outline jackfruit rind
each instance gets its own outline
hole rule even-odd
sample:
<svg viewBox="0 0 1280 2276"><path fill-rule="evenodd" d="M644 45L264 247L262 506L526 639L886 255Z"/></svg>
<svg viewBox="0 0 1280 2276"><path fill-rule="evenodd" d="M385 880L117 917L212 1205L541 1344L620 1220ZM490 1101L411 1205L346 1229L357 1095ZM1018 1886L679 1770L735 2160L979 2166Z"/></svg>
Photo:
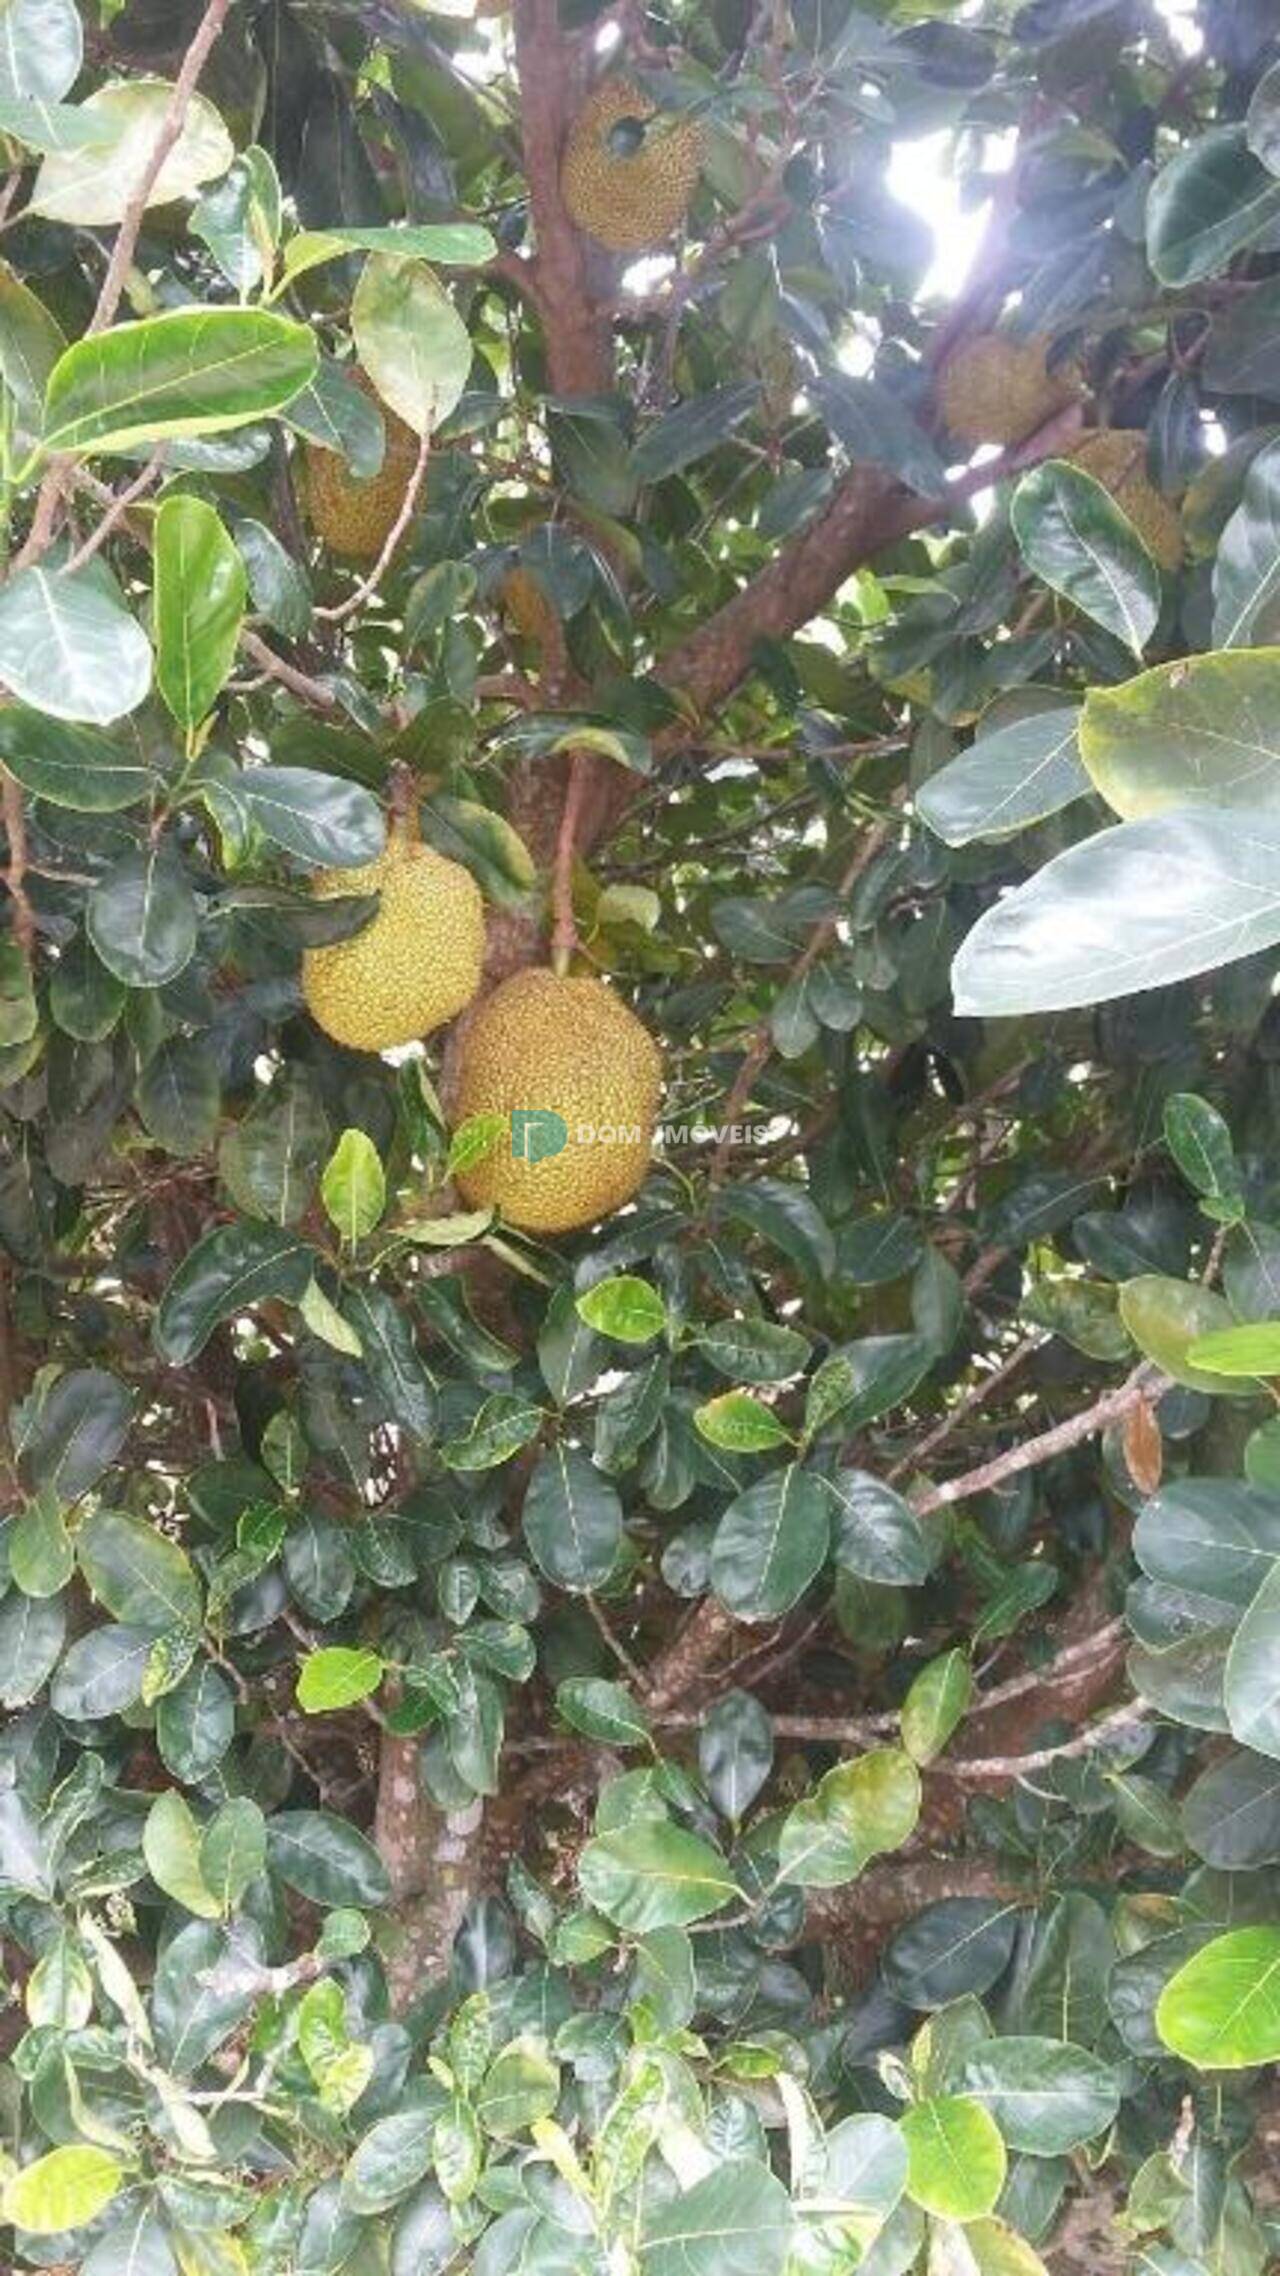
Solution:
<svg viewBox="0 0 1280 2276"><path fill-rule="evenodd" d="M691 200L702 162L703 138L699 126L687 117L661 112L644 90L626 78L614 77L603 82L588 98L572 122L562 161L560 187L573 222L611 250L631 254L665 242L679 226ZM628 149L625 127L633 122L643 130Z"/></svg>
<svg viewBox="0 0 1280 2276"><path fill-rule="evenodd" d="M375 396L385 424L385 448L379 472L363 480L355 477L341 454L309 441L306 446L306 507L312 527L330 551L345 558L371 562L377 559L401 509L418 458L419 440L410 428L378 398L367 376L358 368L349 373L367 395Z"/></svg>
<svg viewBox="0 0 1280 2276"><path fill-rule="evenodd" d="M504 1116L508 1132L494 1151L457 1177L460 1191L471 1206L496 1206L509 1223L535 1233L559 1233L590 1224L631 1200L647 1174L661 1085L661 1058L654 1040L630 1008L601 980L538 969L516 973L481 1003L462 1037L456 1108L458 1122L486 1113Z"/></svg>
<svg viewBox="0 0 1280 2276"><path fill-rule="evenodd" d="M311 1015L330 1037L349 1048L374 1052L419 1039L455 1017L473 998L480 983L485 941L484 909L480 892L470 872L426 846L395 834L378 860L357 868L320 872L313 880L313 891L322 898L380 893L380 906L369 924L350 938L303 953L302 991Z"/></svg>
<svg viewBox="0 0 1280 2276"><path fill-rule="evenodd" d="M1146 437L1141 430L1109 428L1089 430L1073 444L1068 454L1072 462L1100 483L1129 518L1158 566L1170 571L1178 568L1184 552L1182 523L1178 511L1152 484L1146 472Z"/></svg>
<svg viewBox="0 0 1280 2276"><path fill-rule="evenodd" d="M1002 334L984 334L962 341L943 365L938 388L939 407L948 431L959 440L974 446L984 443L1010 445L1020 443L1079 396L1079 375L1069 367L1048 368L1049 339L1039 335L1021 339Z"/></svg>

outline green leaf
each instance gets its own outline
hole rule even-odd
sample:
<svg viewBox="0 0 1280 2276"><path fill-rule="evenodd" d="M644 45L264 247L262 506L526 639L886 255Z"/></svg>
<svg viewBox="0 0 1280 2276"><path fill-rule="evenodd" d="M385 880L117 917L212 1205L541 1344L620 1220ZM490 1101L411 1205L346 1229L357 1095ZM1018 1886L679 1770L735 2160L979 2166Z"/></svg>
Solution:
<svg viewBox="0 0 1280 2276"><path fill-rule="evenodd" d="M378 252L400 258L412 257L446 266L481 267L494 258L499 248L488 229L469 222L445 224L304 230L291 237L284 251L283 277L290 282L306 270L352 251Z"/></svg>
<svg viewBox="0 0 1280 2276"><path fill-rule="evenodd" d="M812 1350L808 1338L793 1329L750 1317L720 1321L697 1332L697 1345L717 1370L737 1383L770 1384L791 1380L804 1370Z"/></svg>
<svg viewBox="0 0 1280 2276"><path fill-rule="evenodd" d="M324 868L353 868L375 861L385 846L385 824L381 808L371 793L359 785L309 768L268 766L246 768L232 781L213 782L207 791L216 809L225 802L238 821L251 824L301 862Z"/></svg>
<svg viewBox="0 0 1280 2276"><path fill-rule="evenodd" d="M56 719L105 725L138 708L151 684L152 652L143 629L121 603L114 583L91 566L72 575L38 568L22 569L0 589L0 677L15 697Z"/></svg>
<svg viewBox="0 0 1280 2276"><path fill-rule="evenodd" d="M716 1700L703 1717L698 1740L698 1764L710 1798L721 1814L735 1822L741 1819L768 1779L774 1760L773 1727L768 1711L749 1693L733 1689Z"/></svg>
<svg viewBox="0 0 1280 2276"><path fill-rule="evenodd" d="M163 842L123 856L96 882L86 904L86 930L96 953L109 972L130 987L159 989L178 977L194 955L198 928L198 906L181 867Z"/></svg>
<svg viewBox="0 0 1280 2276"><path fill-rule="evenodd" d="M1118 686L1096 686L1087 692L1080 728L1080 751L1094 786L1122 819L1129 821L1187 806L1274 808L1280 805L1280 727L1273 726L1280 700L1280 649L1243 650L1181 658L1138 674Z"/></svg>
<svg viewBox="0 0 1280 2276"><path fill-rule="evenodd" d="M921 1785L918 1769L905 1753L895 1748L881 1748L837 1765L822 1778L815 1793L793 1808L783 1823L779 1843L779 1877L801 1887L835 1887L854 1879L873 1857L901 1847L917 1826L921 1803Z"/></svg>
<svg viewBox="0 0 1280 2276"><path fill-rule="evenodd" d="M1280 819L1207 811L1172 813L1122 825L1073 846L993 906L969 933L951 969L956 1013L976 1017L1048 1011L1105 1001L1178 981L1275 945L1280 938Z"/></svg>
<svg viewBox="0 0 1280 2276"><path fill-rule="evenodd" d="M981 729L970 748L930 777L915 794L916 809L930 828L950 847L1007 837L1057 812L1089 790L1077 732L1082 718L1080 706L1058 704L986 733Z"/></svg>
<svg viewBox="0 0 1280 2276"><path fill-rule="evenodd" d="M773 1410L762 1401L745 1391L731 1391L716 1396L695 1409L693 1420L698 1433L710 1444L726 1451L745 1454L772 1450L789 1442L790 1435Z"/></svg>
<svg viewBox="0 0 1280 2276"><path fill-rule="evenodd" d="M278 1812L267 1820L268 1863L285 1884L315 1903L325 1906L376 1906L385 1904L391 1892L386 1870L375 1848L356 1828L322 1810Z"/></svg>
<svg viewBox="0 0 1280 2276"><path fill-rule="evenodd" d="M1154 2021L1162 2044L1200 2070L1237 2070L1280 2059L1280 1927L1260 1925L1234 1930L1213 1939L1178 1969L1159 1994Z"/></svg>
<svg viewBox="0 0 1280 2276"><path fill-rule="evenodd" d="M1276 542L1280 526L1280 440L1266 445L1251 461L1246 472L1241 500L1222 533L1213 567L1214 614L1212 632L1216 646L1233 651L1280 634L1280 548Z"/></svg>
<svg viewBox="0 0 1280 2276"><path fill-rule="evenodd" d="M379 1154L365 1131L351 1126L342 1133L321 1175L321 1193L325 1210L345 1242L354 1247L374 1229L387 1206L385 1176Z"/></svg>
<svg viewBox="0 0 1280 2276"><path fill-rule="evenodd" d="M1180 1170L1195 1190L1221 1206L1223 1215L1243 1215L1243 1189L1230 1132L1225 1120L1208 1102L1192 1093L1177 1093L1166 1099L1163 1116L1165 1142Z"/></svg>
<svg viewBox="0 0 1280 2276"><path fill-rule="evenodd" d="M39 169L28 211L74 226L107 227L120 221L134 197L141 191L173 94L172 84L158 78L142 77L112 82L95 90L81 106L105 137L75 152L47 157ZM167 203L192 193L202 182L225 172L235 154L226 127L214 106L198 93L189 98L182 129L147 195L147 205Z"/></svg>
<svg viewBox="0 0 1280 2276"><path fill-rule="evenodd" d="M421 2108L397 2113L377 2121L363 2137L346 2165L342 2181L342 2203L352 2211L366 2215L385 2212L421 2180L430 2168L433 2154L430 2119Z"/></svg>
<svg viewBox="0 0 1280 2276"><path fill-rule="evenodd" d="M1260 1321L1217 1330L1197 1337L1187 1348L1187 1362L1198 1374L1239 1378L1258 1378L1280 1374L1280 1321Z"/></svg>
<svg viewBox="0 0 1280 2276"><path fill-rule="evenodd" d="M4 2185L0 2207L4 2220L35 2236L53 2235L88 2224L115 2197L126 2175L120 2161L106 2150L88 2143L57 2147L11 2175Z"/></svg>
<svg viewBox="0 0 1280 2276"><path fill-rule="evenodd" d="M35 445L42 417L44 393L47 380L66 344L63 332L35 293L0 261L0 375L12 396L16 433L7 439L7 449L15 456L28 454Z"/></svg>
<svg viewBox="0 0 1280 2276"><path fill-rule="evenodd" d="M80 1499L114 1463L126 1441L134 1409L133 1395L112 1375L101 1369L71 1369L33 1393L16 1412L14 1438L24 1470L36 1488L44 1488L66 1506Z"/></svg>
<svg viewBox="0 0 1280 2276"><path fill-rule="evenodd" d="M900 1494L863 1470L845 1467L823 1482L834 1505L834 1554L837 1565L864 1580L880 1585L909 1586L921 1584L933 1569L943 1543L937 1529L924 1523Z"/></svg>
<svg viewBox="0 0 1280 2276"><path fill-rule="evenodd" d="M384 1667L380 1654L368 1647L333 1647L320 1647L310 1652L301 1664L296 1690L297 1701L306 1713L320 1713L346 1707L370 1696L383 1680Z"/></svg>
<svg viewBox="0 0 1280 2276"><path fill-rule="evenodd" d="M494 1393L479 1406L465 1433L444 1443L440 1456L449 1469L466 1472L492 1468L508 1460L538 1436L545 1418L543 1407L519 1393Z"/></svg>
<svg viewBox="0 0 1280 2276"><path fill-rule="evenodd" d="M1221 1377L1194 1364L1190 1356L1197 1343L1229 1328L1231 1314L1224 1300L1200 1284L1147 1273L1123 1284L1119 1294L1120 1318L1141 1352L1175 1380L1191 1388L1215 1393L1224 1389Z"/></svg>
<svg viewBox="0 0 1280 2276"><path fill-rule="evenodd" d="M358 2100L373 2073L374 2057L372 2048L353 2044L347 2032L344 1993L336 1980L329 1978L310 1986L298 2007L298 2045L325 2108L343 2115Z"/></svg>
<svg viewBox="0 0 1280 2276"><path fill-rule="evenodd" d="M157 687L177 722L188 731L195 728L210 711L233 666L245 606L247 583L243 559L214 509L194 496L173 496L162 501L154 522L154 628Z"/></svg>
<svg viewBox="0 0 1280 2276"><path fill-rule="evenodd" d="M533 1468L523 1505L522 1528L534 1559L547 1578L570 1592L585 1593L602 1587L613 1569L623 1538L622 1504L616 1491L583 1453L558 1445L542 1454Z"/></svg>
<svg viewBox="0 0 1280 2276"><path fill-rule="evenodd" d="M223 1915L232 1913L250 1886L262 1871L266 1861L266 1821L258 1804L246 1796L235 1796L224 1802L202 1834L199 1855L199 1869L202 1880L215 1897Z"/></svg>
<svg viewBox="0 0 1280 2276"><path fill-rule="evenodd" d="M759 392L755 383L737 383L713 389L676 406L650 426L631 451L631 465L634 475L644 482L656 482L703 457L722 443L754 408Z"/></svg>
<svg viewBox="0 0 1280 2276"><path fill-rule="evenodd" d="M486 2133L501 2139L523 2133L554 2110L560 2094L560 2069L535 2044L516 2042L503 2049L487 2070L475 2098L476 2114Z"/></svg>
<svg viewBox="0 0 1280 2276"><path fill-rule="evenodd" d="M9 772L30 792L54 805L85 813L120 811L150 799L160 780L139 749L85 725L70 724L24 705L10 704L0 710L0 756Z"/></svg>
<svg viewBox="0 0 1280 2276"><path fill-rule="evenodd" d="M968 2056L959 2080L963 2093L988 2109L1009 2147L1043 2157L1061 2155L1105 2131L1114 2121L1120 2105L1120 2079L1114 2067L1086 2049L1046 2037L1015 2036L991 2039Z"/></svg>
<svg viewBox="0 0 1280 2276"><path fill-rule="evenodd" d="M1154 178L1146 204L1147 255L1156 278L1162 283L1177 289L1220 271L1235 254L1261 237L1280 217L1280 185L1249 149L1244 125L1230 124L1199 132Z"/></svg>
<svg viewBox="0 0 1280 2276"><path fill-rule="evenodd" d="M573 1677L562 1682L556 1687L555 1700L557 1714L571 1727L604 1744L627 1746L646 1745L650 1736L648 1718L627 1687L620 1683L597 1677Z"/></svg>
<svg viewBox="0 0 1280 2276"><path fill-rule="evenodd" d="M49 1695L54 1711L74 1721L99 1720L135 1704L141 1697L154 1639L147 1632L113 1624L94 1629L76 1640L59 1663Z"/></svg>
<svg viewBox="0 0 1280 2276"><path fill-rule="evenodd" d="M426 262L373 252L366 261L351 304L351 322L360 363L372 379L379 395L416 435L430 435L456 407L469 377L472 352L468 331Z"/></svg>
<svg viewBox="0 0 1280 2276"><path fill-rule="evenodd" d="M168 311L71 344L53 369L46 392L43 442L46 452L118 453L170 438L190 438L232 430L282 408L313 377L317 351L310 329L264 309L180 309Z"/></svg>
<svg viewBox="0 0 1280 2276"><path fill-rule="evenodd" d="M989 1898L949 1898L927 1906L894 1935L882 1960L885 1982L894 1993L916 2008L936 2010L969 1993L980 1998L1005 1973L1017 1939L1018 1907Z"/></svg>
<svg viewBox="0 0 1280 2276"><path fill-rule="evenodd" d="M148 1813L142 1832L142 1847L147 1866L156 1885L188 1911L202 1918L218 1918L221 1908L218 1899L207 1886L202 1875L200 1830L185 1800L175 1788L157 1796Z"/></svg>
<svg viewBox="0 0 1280 2276"><path fill-rule="evenodd" d="M829 1552L831 1525L830 1498L823 1481L793 1464L744 1491L730 1504L717 1525L711 1548L710 1582L717 1599L738 1619L754 1623L778 1618L796 1603L820 1572Z"/></svg>
<svg viewBox="0 0 1280 2276"><path fill-rule="evenodd" d="M597 1333L626 1344L641 1345L663 1333L667 1321L666 1308L659 1293L645 1280L625 1274L598 1282L576 1299L576 1309L581 1319Z"/></svg>
<svg viewBox="0 0 1280 2276"><path fill-rule="evenodd" d="M855 462L884 466L919 495L928 498L942 498L946 487L945 472L936 450L899 397L873 380L839 372L822 373L808 388L819 412Z"/></svg>
<svg viewBox="0 0 1280 2276"><path fill-rule="evenodd" d="M0 93L7 99L28 99L56 103L72 89L82 67L84 42L80 14L74 0L7 0L0 28Z"/></svg>
<svg viewBox="0 0 1280 2276"><path fill-rule="evenodd" d="M187 1784L198 1784L224 1759L235 1733L235 1705L229 1683L208 1660L200 1660L172 1690L166 1691L156 1704L156 1740L161 1759L174 1777Z"/></svg>
<svg viewBox="0 0 1280 2276"><path fill-rule="evenodd" d="M925 1765L939 1755L970 1707L975 1688L971 1663L967 1652L957 1647L928 1663L914 1679L899 1714L903 1745L915 1763Z"/></svg>
<svg viewBox="0 0 1280 2276"><path fill-rule="evenodd" d="M585 1845L578 1862L579 1881L586 1901L622 1929L637 1935L662 1926L682 1926L713 1914L741 1894L727 1863L710 1845L697 1836L663 1820L647 1820L596 1837Z"/></svg>
<svg viewBox="0 0 1280 2276"><path fill-rule="evenodd" d="M695 2185L649 2212L636 2251L641 2276L782 2276L790 2255L794 2228L792 2209L787 2191L762 2160L732 2157L719 2165Z"/></svg>
<svg viewBox="0 0 1280 2276"><path fill-rule="evenodd" d="M18 1893L45 1902L52 1900L55 1887L49 1840L37 1814L25 1797L12 1787L0 1790L0 1888L7 1893Z"/></svg>
<svg viewBox="0 0 1280 2276"><path fill-rule="evenodd" d="M417 1349L410 1318L387 1291L369 1285L349 1290L344 1298L344 1319L356 1332L365 1370L395 1420L415 1437L425 1442L433 1436L436 1420L436 1395L429 1375Z"/></svg>
<svg viewBox="0 0 1280 2276"><path fill-rule="evenodd" d="M1273 1759L1280 1759L1280 1561L1272 1567L1246 1611L1227 1654L1223 1698L1231 1731L1241 1744Z"/></svg>
<svg viewBox="0 0 1280 2276"><path fill-rule="evenodd" d="M1004 2184L1007 2162L1004 2143L994 2119L981 2104L966 2095L937 2096L907 2109L899 2123L908 2154L908 2195L926 2211L942 2219L970 2221L992 2212Z"/></svg>
<svg viewBox="0 0 1280 2276"><path fill-rule="evenodd" d="M158 1351L171 1365L182 1366L199 1354L220 1322L271 1298L298 1303L312 1275L313 1252L281 1229L242 1222L218 1227L199 1240L170 1279L156 1312L153 1333Z"/></svg>
<svg viewBox="0 0 1280 2276"><path fill-rule="evenodd" d="M97 1505L86 1513L76 1533L77 1560L92 1592L116 1620L159 1636L172 1628L199 1627L203 1595L195 1572L182 1548L152 1524L123 1511Z"/></svg>
<svg viewBox="0 0 1280 2276"><path fill-rule="evenodd" d="M1092 476L1065 461L1051 459L1020 480L1010 508L1010 522L1024 558L1035 574L1139 655L1154 630L1160 609L1160 572L1127 517Z"/></svg>

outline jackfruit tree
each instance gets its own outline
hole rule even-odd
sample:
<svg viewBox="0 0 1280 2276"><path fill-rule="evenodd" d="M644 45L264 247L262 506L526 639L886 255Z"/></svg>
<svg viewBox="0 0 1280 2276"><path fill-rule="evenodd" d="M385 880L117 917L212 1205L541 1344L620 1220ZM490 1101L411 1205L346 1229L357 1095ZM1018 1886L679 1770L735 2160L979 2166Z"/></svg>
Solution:
<svg viewBox="0 0 1280 2276"><path fill-rule="evenodd" d="M0 1705L0 2268L119 2276L1259 2276L1276 2257L1280 1935L1280 31L1268 0L0 0Z"/></svg>

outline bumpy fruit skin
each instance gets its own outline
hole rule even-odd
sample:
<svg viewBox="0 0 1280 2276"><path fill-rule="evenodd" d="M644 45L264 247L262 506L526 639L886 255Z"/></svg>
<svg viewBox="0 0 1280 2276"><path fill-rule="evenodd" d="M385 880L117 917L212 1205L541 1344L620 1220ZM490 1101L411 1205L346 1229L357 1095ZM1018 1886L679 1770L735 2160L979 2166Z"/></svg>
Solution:
<svg viewBox="0 0 1280 2276"><path fill-rule="evenodd" d="M306 506L313 530L333 554L363 562L376 561L401 509L418 458L419 440L410 427L382 402L363 372L351 373L366 393L376 398L384 421L386 438L383 462L377 473L364 481L354 477L341 454L309 442L306 447Z"/></svg>
<svg viewBox="0 0 1280 2276"><path fill-rule="evenodd" d="M567 209L576 224L614 252L635 253L665 242L680 224L691 200L702 160L703 142L699 127L690 120L670 114L659 115L651 98L630 80L618 76L604 81L589 97L572 122L562 162L561 187ZM626 120L646 128L633 152L611 147L611 132Z"/></svg>
<svg viewBox="0 0 1280 2276"><path fill-rule="evenodd" d="M302 985L307 1006L319 1026L337 1042L353 1049L375 1052L420 1038L458 1015L474 997L481 977L485 933L482 895L468 871L425 846L393 838L377 861L357 868L320 872L313 880L313 891L322 898L380 892L380 908L367 926L349 939L303 952Z"/></svg>
<svg viewBox="0 0 1280 2276"><path fill-rule="evenodd" d="M1106 429L1089 430L1072 446L1070 460L1100 483L1128 516L1156 563L1167 571L1177 570L1183 555L1182 523L1178 512L1151 483L1146 473L1146 437L1140 430Z"/></svg>
<svg viewBox="0 0 1280 2276"><path fill-rule="evenodd" d="M1069 370L1048 371L1046 357L1050 342L1040 335L1023 340L991 333L963 341L947 359L940 378L939 405L948 431L957 439L974 446L984 443L1014 446L1075 400L1080 390L1076 376Z"/></svg>
<svg viewBox="0 0 1280 2276"><path fill-rule="evenodd" d="M495 1205L509 1223L535 1233L558 1233L588 1225L622 1206L640 1188L648 1168L661 1084L661 1058L654 1040L631 1010L602 981L536 969L518 973L500 985L478 1008L461 1042L456 1118L539 1109L561 1116L568 1132L563 1149L534 1161L515 1158L510 1137L457 1179L463 1195L474 1206Z"/></svg>
<svg viewBox="0 0 1280 2276"><path fill-rule="evenodd" d="M543 648L556 646L561 636L560 620L553 605L535 575L522 564L518 563L507 572L500 585L500 599L504 614L515 632Z"/></svg>

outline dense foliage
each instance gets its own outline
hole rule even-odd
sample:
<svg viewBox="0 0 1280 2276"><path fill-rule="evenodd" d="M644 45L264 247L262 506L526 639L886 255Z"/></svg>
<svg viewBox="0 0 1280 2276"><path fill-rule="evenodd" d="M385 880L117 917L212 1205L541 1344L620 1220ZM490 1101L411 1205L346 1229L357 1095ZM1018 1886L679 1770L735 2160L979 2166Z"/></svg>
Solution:
<svg viewBox="0 0 1280 2276"><path fill-rule="evenodd" d="M0 393L8 555L0 593L0 1397L0 1891L4 2261L98 2276L901 2276L1033 2276L1049 2260L1178 2276L1259 2276L1273 2249L1267 2180L1280 2026L1280 1165L1275 1144L1280 858L1280 283L1280 38L1268 0L862 0L564 0L470 16L450 0L0 0ZM664 1130L641 1194L593 1229L537 1240L458 1191L514 1134L455 1108L467 1020L389 1054L339 1047L305 1009L301 960L379 922L387 821L469 871L485 898L486 988L533 962L606 978L664 1049ZM927 162L987 219L969 283L931 286L932 236L890 187ZM587 91L624 67L573 146L568 206L559 161Z"/></svg>

